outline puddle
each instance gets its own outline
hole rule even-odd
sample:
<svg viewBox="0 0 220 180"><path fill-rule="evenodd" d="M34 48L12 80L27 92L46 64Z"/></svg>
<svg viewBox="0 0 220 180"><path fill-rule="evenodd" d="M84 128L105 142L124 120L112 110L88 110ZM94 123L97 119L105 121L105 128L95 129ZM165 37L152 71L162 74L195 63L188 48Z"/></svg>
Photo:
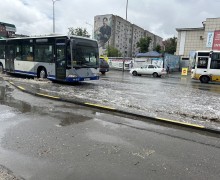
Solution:
<svg viewBox="0 0 220 180"><path fill-rule="evenodd" d="M62 119L59 125L62 126L68 126L68 125L81 123L91 119L91 117L87 117L87 116L80 115L69 113L64 113L66 114L62 114Z"/></svg>
<svg viewBox="0 0 220 180"><path fill-rule="evenodd" d="M6 85L7 86L3 86L1 82L0 87L0 104L10 106L8 107L12 107L23 113L31 112L32 108L31 105L25 102L19 101L20 100L15 100L11 95L11 94L13 91L13 89Z"/></svg>

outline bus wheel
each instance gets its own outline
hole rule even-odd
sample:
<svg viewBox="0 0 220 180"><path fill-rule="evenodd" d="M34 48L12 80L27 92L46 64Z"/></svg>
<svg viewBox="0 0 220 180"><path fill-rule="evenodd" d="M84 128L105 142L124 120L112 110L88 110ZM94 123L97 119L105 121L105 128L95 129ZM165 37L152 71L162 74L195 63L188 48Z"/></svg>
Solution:
<svg viewBox="0 0 220 180"><path fill-rule="evenodd" d="M208 83L210 79L208 76L201 76L200 78L200 82L203 83Z"/></svg>
<svg viewBox="0 0 220 180"><path fill-rule="evenodd" d="M38 74L38 78L43 78L41 79L47 78L47 73L45 68L44 68L40 69L40 70Z"/></svg>

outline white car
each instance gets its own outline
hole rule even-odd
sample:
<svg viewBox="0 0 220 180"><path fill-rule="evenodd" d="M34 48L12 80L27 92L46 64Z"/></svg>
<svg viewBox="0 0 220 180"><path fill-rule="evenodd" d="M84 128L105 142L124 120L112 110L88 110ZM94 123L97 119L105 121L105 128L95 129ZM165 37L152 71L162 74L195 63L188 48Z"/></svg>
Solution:
<svg viewBox="0 0 220 180"><path fill-rule="evenodd" d="M163 68L162 68L159 66L151 64L147 64L149 65L146 65L140 68L134 68L130 70L130 73L135 76L146 75L153 75L153 77L161 77L163 75L167 74L166 70Z"/></svg>

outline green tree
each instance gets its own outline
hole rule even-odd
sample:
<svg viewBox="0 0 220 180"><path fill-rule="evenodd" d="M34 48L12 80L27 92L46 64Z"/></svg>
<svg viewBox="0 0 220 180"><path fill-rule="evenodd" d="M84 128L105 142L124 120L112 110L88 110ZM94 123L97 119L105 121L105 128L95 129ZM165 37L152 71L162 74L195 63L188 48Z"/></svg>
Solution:
<svg viewBox="0 0 220 180"><path fill-rule="evenodd" d="M161 45L157 44L159 45L155 45L157 46L152 50L159 52L160 54L161 50Z"/></svg>
<svg viewBox="0 0 220 180"><path fill-rule="evenodd" d="M67 34L72 35L81 36L86 37L90 37L90 36L87 31L85 27L84 29L82 28L78 28L80 27L76 28L70 27L69 29L68 27L69 33Z"/></svg>
<svg viewBox="0 0 220 180"><path fill-rule="evenodd" d="M174 36L173 38L169 38L164 41L163 42L164 48L164 52L171 54L174 54L176 51L177 41L177 37Z"/></svg>
<svg viewBox="0 0 220 180"><path fill-rule="evenodd" d="M110 57L121 57L122 55L120 51L116 48L111 46L110 45L107 49L107 56Z"/></svg>
<svg viewBox="0 0 220 180"><path fill-rule="evenodd" d="M150 38L152 37L147 37L149 36L140 38L139 42L137 42L137 47L141 49L139 51L142 53L148 52L149 50L149 46L150 44L152 39Z"/></svg>

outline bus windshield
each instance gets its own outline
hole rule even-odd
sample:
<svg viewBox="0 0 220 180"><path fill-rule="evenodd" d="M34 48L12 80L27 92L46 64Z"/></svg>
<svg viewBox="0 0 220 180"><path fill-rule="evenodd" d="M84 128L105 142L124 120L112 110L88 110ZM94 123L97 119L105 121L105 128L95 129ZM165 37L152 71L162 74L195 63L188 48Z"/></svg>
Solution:
<svg viewBox="0 0 220 180"><path fill-rule="evenodd" d="M94 68L98 67L98 55L97 48L95 47L90 46L76 45L76 47L74 48L72 48L72 60L73 68L76 67L94 67ZM70 67L71 67L71 56L70 52L68 52L70 50L67 50L68 57L67 60L68 58L67 66Z"/></svg>

